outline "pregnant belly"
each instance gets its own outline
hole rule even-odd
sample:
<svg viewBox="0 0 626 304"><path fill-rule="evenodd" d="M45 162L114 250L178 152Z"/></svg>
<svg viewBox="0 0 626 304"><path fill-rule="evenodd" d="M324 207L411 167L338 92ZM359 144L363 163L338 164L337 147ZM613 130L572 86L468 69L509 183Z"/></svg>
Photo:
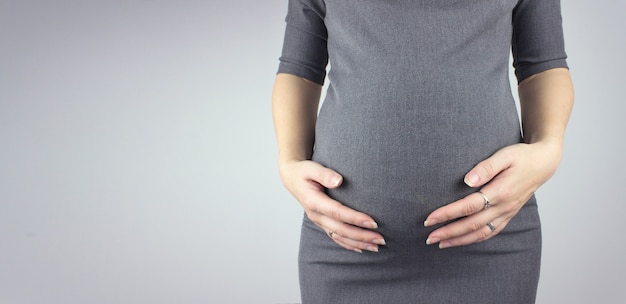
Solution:
<svg viewBox="0 0 626 304"><path fill-rule="evenodd" d="M422 236L426 233L422 224L428 214L437 208L461 198L475 191L463 183L464 175L480 161L488 157L502 147L520 142L519 124L516 119L503 125L487 127L456 122L444 124L426 120L407 119L400 117L381 119L364 119L340 120L320 117L317 128L316 145L313 160L342 174L344 182L340 188L329 190L329 195L347 206L370 215L378 222L384 235L400 235L410 237Z"/></svg>

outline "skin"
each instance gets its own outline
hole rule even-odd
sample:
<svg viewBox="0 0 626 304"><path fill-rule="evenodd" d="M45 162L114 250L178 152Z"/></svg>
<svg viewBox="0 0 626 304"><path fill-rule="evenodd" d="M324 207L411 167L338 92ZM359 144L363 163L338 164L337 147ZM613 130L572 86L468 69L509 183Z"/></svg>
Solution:
<svg viewBox="0 0 626 304"><path fill-rule="evenodd" d="M545 71L526 78L518 87L520 102L524 143L504 147L485 160L479 163L465 175L464 180L468 186L475 188L476 192L431 212L424 224L427 227L443 222L453 221L431 232L426 241L429 245L438 244L440 249L466 245L487 240L497 235L519 211L536 190L554 174L561 159L565 129L573 106L574 95L569 70L560 68ZM272 109L279 153L278 161L280 176L286 188L300 203L309 218L329 235L339 245L346 249L361 252L365 250L377 252L380 245L385 245L384 237L376 231L377 225L370 216L349 208L327 196L324 189L341 187L342 177L336 172L310 160L312 155L314 140L314 130L322 86L292 75L280 74L276 77L273 94ZM478 191L488 197L492 207L485 209L484 198ZM495 228L493 233L487 223L492 223Z"/></svg>

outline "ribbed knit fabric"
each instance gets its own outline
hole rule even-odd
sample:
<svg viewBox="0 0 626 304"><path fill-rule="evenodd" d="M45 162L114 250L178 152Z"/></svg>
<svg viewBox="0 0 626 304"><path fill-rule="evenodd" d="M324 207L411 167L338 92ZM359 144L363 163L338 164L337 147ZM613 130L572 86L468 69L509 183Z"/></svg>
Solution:
<svg viewBox="0 0 626 304"><path fill-rule="evenodd" d="M303 77L322 84L327 76L329 87L317 122L315 149L313 159L343 175L344 183L339 189L328 191L329 195L350 207L369 214L378 222L388 244L378 253L354 253L341 248L305 217L302 229L300 255L300 276L303 303L510 303L534 303L539 274L542 235L534 196L500 234L485 242L463 247L442 250L424 245L426 237L433 228L424 228L422 224L428 214L437 208L477 191L463 184L463 175L475 165L501 148L521 141L520 126L508 78L509 55L512 49L518 81L551 68L566 67L559 0L290 0L284 46L279 71ZM330 62L328 75L324 72Z"/></svg>

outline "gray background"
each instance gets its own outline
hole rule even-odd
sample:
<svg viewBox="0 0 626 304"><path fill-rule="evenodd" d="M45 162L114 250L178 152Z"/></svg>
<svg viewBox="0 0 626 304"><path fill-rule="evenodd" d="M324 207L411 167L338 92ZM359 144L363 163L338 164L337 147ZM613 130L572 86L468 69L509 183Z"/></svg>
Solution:
<svg viewBox="0 0 626 304"><path fill-rule="evenodd" d="M95 303L291 303L299 301L296 260L301 209L282 187L276 171L276 151L270 112L271 87L280 51L287 1L232 0L228 1L56 1L0 0L0 304ZM626 299L625 228L623 194L625 109L623 94L626 44L620 29L625 28L625 0L599 1L566 0L563 4L566 40L578 100L568 131L565 156L557 175L538 192L544 229L544 253L538 303L623 303Z"/></svg>

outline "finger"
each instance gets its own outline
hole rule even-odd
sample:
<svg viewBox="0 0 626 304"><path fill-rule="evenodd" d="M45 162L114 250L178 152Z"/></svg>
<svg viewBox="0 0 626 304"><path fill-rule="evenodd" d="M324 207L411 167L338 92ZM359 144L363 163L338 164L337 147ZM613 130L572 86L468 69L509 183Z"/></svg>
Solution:
<svg viewBox="0 0 626 304"><path fill-rule="evenodd" d="M478 187L484 185L501 172L511 166L513 162L510 149L501 149L490 157L484 160L479 163L465 175L464 182L471 187Z"/></svg>
<svg viewBox="0 0 626 304"><path fill-rule="evenodd" d="M501 232L505 228L508 223L510 219L504 221L496 220L489 222L482 228L470 233L462 235L458 237L442 241L439 244L439 248L442 249L454 247L467 245L479 242L485 241L495 236Z"/></svg>
<svg viewBox="0 0 626 304"><path fill-rule="evenodd" d="M336 238L338 237L336 233L330 230L325 230L327 229L322 228L326 233L329 237L331 239L345 249L358 252L358 253L362 253L362 249L361 251L359 248L351 246L340 241L335 239Z"/></svg>
<svg viewBox="0 0 626 304"><path fill-rule="evenodd" d="M430 214L429 215L424 223L425 228L433 225L444 222L464 217L474 214L483 210L488 206L493 206L493 201L489 200L487 195L483 195L480 191L469 195L459 200L437 209Z"/></svg>
<svg viewBox="0 0 626 304"><path fill-rule="evenodd" d="M457 238L461 236L479 231L485 227L487 223L492 222L495 216L488 212L483 212L470 217L469 217L453 222L441 227L430 233L426 241L427 244L431 245L440 242Z"/></svg>
<svg viewBox="0 0 626 304"><path fill-rule="evenodd" d="M343 247L347 249L356 251L361 252L365 250L373 252L379 252L379 245L366 242L362 242L356 241L352 239L344 237L341 234L335 233L332 235L332 239L337 243Z"/></svg>
<svg viewBox="0 0 626 304"><path fill-rule="evenodd" d="M333 233L333 238L332 236L333 241L343 248L348 250L353 251L360 253L363 253L362 249L361 249L357 247L351 246L339 240L335 240L334 238L336 237Z"/></svg>
<svg viewBox="0 0 626 304"><path fill-rule="evenodd" d="M319 187L334 188L339 187L343 181L342 176L335 171L325 167L315 162L307 162L306 178L313 182L308 184L316 191L310 192L305 195L301 195L302 199L301 203L305 206L305 209L313 210L319 213L339 221L351 224L357 226L370 229L378 229L378 224L370 216L347 207L339 202L332 199Z"/></svg>
<svg viewBox="0 0 626 304"><path fill-rule="evenodd" d="M339 222L333 219L326 217L321 217L318 225L321 227L326 227L325 231L331 232L334 240L336 235L347 244L354 247L370 250L368 247L374 245L386 245L386 242L381 234L377 232L365 229Z"/></svg>
<svg viewBox="0 0 626 304"><path fill-rule="evenodd" d="M323 187L332 189L340 186L343 182L343 178L340 174L333 170L329 168L325 167L318 163L312 162L307 163L311 167L307 169L308 174L307 178L316 182L322 185Z"/></svg>
<svg viewBox="0 0 626 304"><path fill-rule="evenodd" d="M340 203L332 199L323 193L313 193L303 202L308 218L327 232L331 231L344 237L355 241L373 244L384 245L385 243L384 237L379 233L368 229L378 228L378 226L370 216L347 207Z"/></svg>
<svg viewBox="0 0 626 304"><path fill-rule="evenodd" d="M465 245L486 240L499 233L507 224L515 214L508 212L497 216L492 214L498 214L500 211L492 211L490 212L483 212L473 216L451 223L432 232L428 237L426 243L429 245L440 243L440 248ZM494 229L491 229L491 224Z"/></svg>
<svg viewBox="0 0 626 304"><path fill-rule="evenodd" d="M377 229L378 225L373 218L366 214L350 208L331 198L321 191L317 193L314 193L307 197L303 204L318 213L343 223L347 223L352 225L370 229Z"/></svg>

